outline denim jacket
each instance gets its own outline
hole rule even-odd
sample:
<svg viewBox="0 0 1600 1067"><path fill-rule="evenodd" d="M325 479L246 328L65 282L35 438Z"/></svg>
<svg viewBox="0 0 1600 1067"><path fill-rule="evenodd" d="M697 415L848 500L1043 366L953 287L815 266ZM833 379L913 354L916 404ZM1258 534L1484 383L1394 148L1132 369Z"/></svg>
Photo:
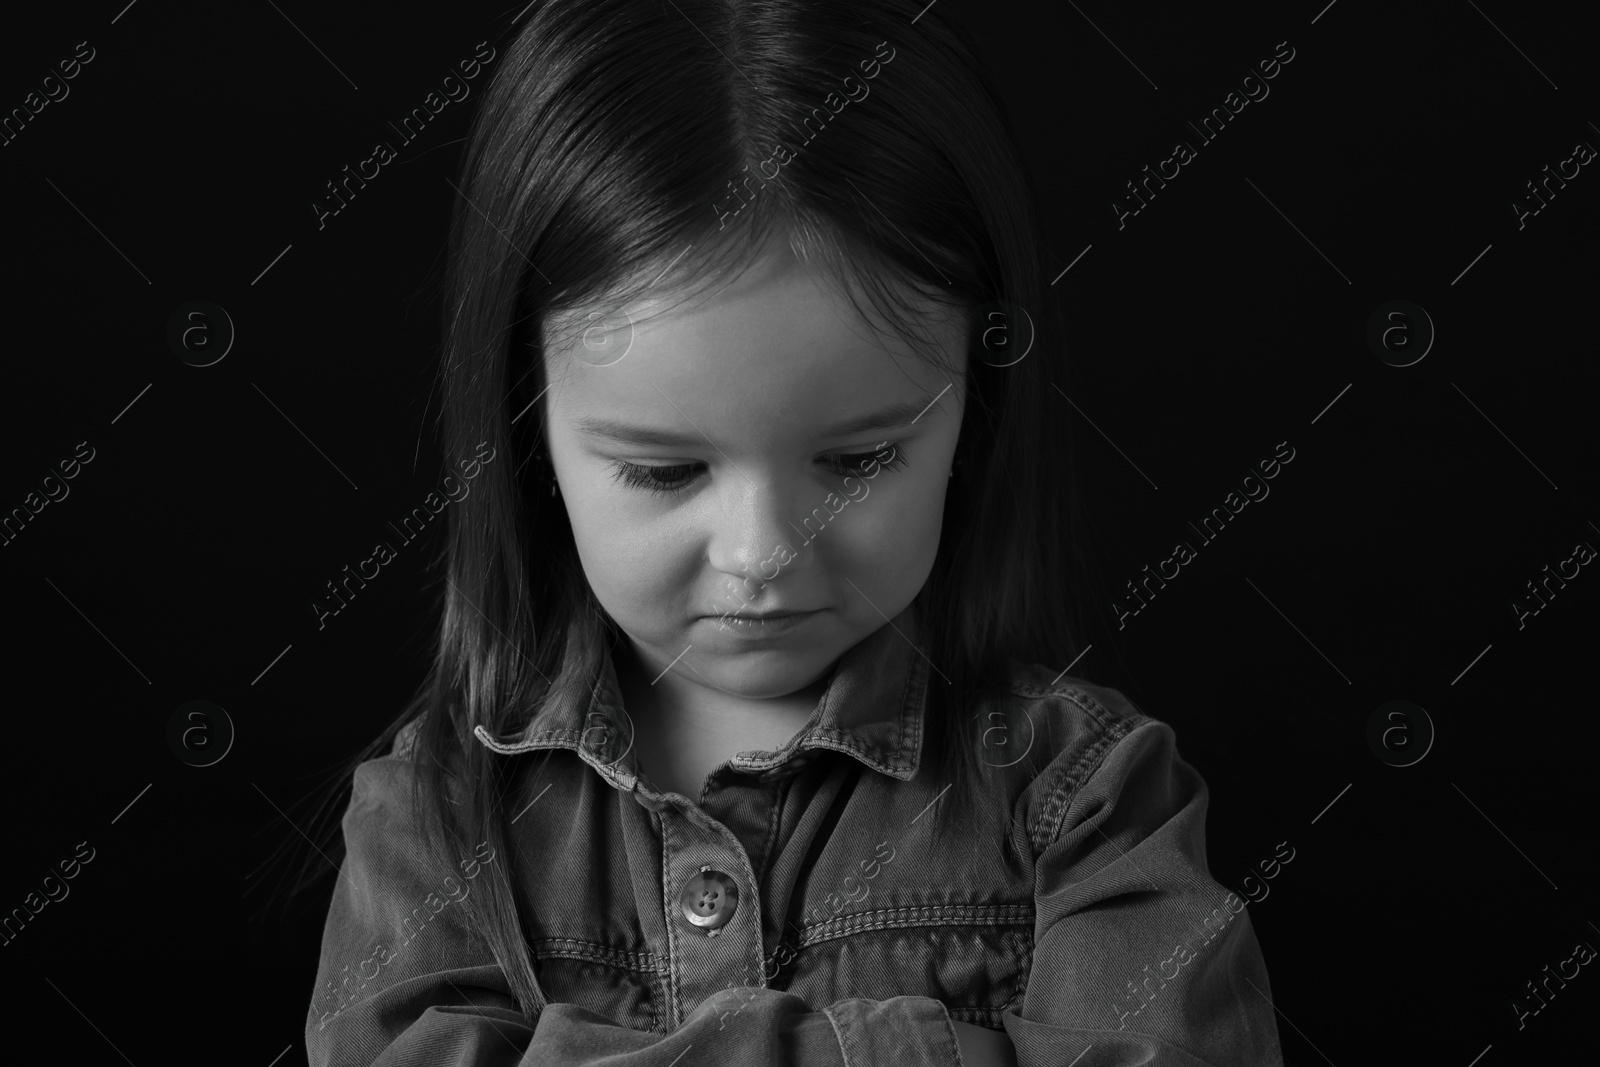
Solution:
<svg viewBox="0 0 1600 1067"><path fill-rule="evenodd" d="M711 772L698 801L656 789L637 769L613 664L607 657L587 707L546 704L515 738L478 738L500 753L549 750L518 780L511 827L515 858L482 846L453 870L430 869L409 816L410 737L403 732L390 756L361 764L342 826L347 848L329 909L306 1033L310 1064L680 1067L862 1067L961 1064L952 1020L1005 1030L1021 1067L1281 1065L1266 967L1243 900L1210 878L1203 846L1207 785L1176 753L1172 729L1146 716L1120 693L1040 666L1016 665L1005 706L974 709L990 725L977 796L952 797L923 751L923 707L931 676L910 608L842 656L809 723L778 751L743 751ZM460 904L487 863L511 863L530 904L524 930L545 1004L530 1022ZM969 803L979 832L932 847L929 829L938 804Z"/></svg>

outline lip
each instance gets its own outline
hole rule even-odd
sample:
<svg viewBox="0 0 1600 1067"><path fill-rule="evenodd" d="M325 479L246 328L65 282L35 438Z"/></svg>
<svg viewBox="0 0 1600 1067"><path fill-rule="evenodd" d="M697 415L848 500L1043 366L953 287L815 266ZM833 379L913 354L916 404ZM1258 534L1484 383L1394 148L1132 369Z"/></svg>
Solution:
<svg viewBox="0 0 1600 1067"><path fill-rule="evenodd" d="M775 637L789 632L797 628L813 617L821 614L822 609L800 612L767 613L763 615L747 614L735 614L701 617L722 632L732 636L757 639L765 637Z"/></svg>
<svg viewBox="0 0 1600 1067"><path fill-rule="evenodd" d="M759 613L755 612L748 612L729 613L726 617L733 618L760 619L772 619L812 614L821 609L810 609L812 610L799 611L779 610Z"/></svg>

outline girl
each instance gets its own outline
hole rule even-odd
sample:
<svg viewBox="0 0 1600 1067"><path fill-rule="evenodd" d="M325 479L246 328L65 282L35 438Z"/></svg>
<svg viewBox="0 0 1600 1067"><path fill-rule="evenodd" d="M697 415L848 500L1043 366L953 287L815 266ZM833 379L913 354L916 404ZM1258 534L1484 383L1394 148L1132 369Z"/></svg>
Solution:
<svg viewBox="0 0 1600 1067"><path fill-rule="evenodd" d="M1244 904L1208 877L1203 844L1204 782L1175 754L1173 734L1116 692L1069 676L1072 523L1063 421L1050 383L1064 377L1036 249L1032 194L996 97L962 34L923 0L550 0L538 3L501 58L470 132L452 238L442 382L446 456L478 485L451 510L439 651L418 698L357 761L306 1040L312 1064L945 1065L1261 1064L1279 1062L1269 982Z"/></svg>

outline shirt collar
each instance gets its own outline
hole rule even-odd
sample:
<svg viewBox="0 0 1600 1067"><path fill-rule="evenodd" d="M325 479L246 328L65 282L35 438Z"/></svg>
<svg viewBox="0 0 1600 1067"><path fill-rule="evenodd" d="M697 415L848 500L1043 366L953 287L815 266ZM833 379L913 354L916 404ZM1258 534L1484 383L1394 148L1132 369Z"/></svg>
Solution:
<svg viewBox="0 0 1600 1067"><path fill-rule="evenodd" d="M900 780L913 779L921 756L929 662L920 643L915 603L842 655L808 724L782 748L772 753L732 757L730 764L735 770L770 777L793 772L812 757L803 754L816 750L840 751L874 770ZM474 730L478 741L493 751L507 755L562 747L576 752L615 786L632 790L638 778L632 750L633 730L621 697L612 656L607 648L583 688L552 685L553 691L579 692L577 699L548 699L517 734L495 739L480 725Z"/></svg>

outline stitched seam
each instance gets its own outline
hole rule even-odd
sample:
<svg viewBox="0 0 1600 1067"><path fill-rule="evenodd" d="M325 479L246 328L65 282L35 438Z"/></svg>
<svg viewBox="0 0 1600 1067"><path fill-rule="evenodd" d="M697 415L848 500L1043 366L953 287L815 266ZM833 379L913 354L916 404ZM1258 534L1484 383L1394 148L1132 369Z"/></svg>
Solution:
<svg viewBox="0 0 1600 1067"><path fill-rule="evenodd" d="M966 1062L960 1047L960 1043L954 1030L954 1022L950 1014L950 1007L946 1004L943 1016L945 1030L951 1045L955 1049L956 1057L956 1064L960 1067L966 1067Z"/></svg>
<svg viewBox="0 0 1600 1067"><path fill-rule="evenodd" d="M846 1067L853 1067L851 1059L847 1051L843 1032L839 1021L835 1016L833 1004L822 1009L833 1029L840 1051L841 1059Z"/></svg>
<svg viewBox="0 0 1600 1067"><path fill-rule="evenodd" d="M678 994L675 969L672 963L678 957L677 948L678 931L670 911L672 900L669 882L670 850L667 827L660 814L652 811L651 818L658 824L656 828L662 844L661 876L663 913L668 952L664 970L667 994L666 1008L669 1020L674 1026L677 1021L677 1006Z"/></svg>
<svg viewBox="0 0 1600 1067"><path fill-rule="evenodd" d="M1032 929L1027 932L1028 947L1023 956L1019 971L1017 988L1013 995L1000 1009L1002 1015L1015 1006L1020 1012L1020 1006L1025 997L1031 975L1035 946Z"/></svg>
<svg viewBox="0 0 1600 1067"><path fill-rule="evenodd" d="M1035 828L1032 840L1035 858L1059 836L1065 813L1080 786L1097 770L1111 747L1134 730L1152 720L1140 713L1121 715L1111 711L1080 690L1072 689L1063 694L1082 709L1101 731L1085 748L1077 760L1059 773Z"/></svg>
<svg viewBox="0 0 1600 1067"><path fill-rule="evenodd" d="M1115 739L1110 732L1098 732L1073 763L1060 769L1051 785L1049 796L1035 829L1034 848L1035 859L1059 834L1064 815L1081 784L1098 764Z"/></svg>
<svg viewBox="0 0 1600 1067"><path fill-rule="evenodd" d="M969 907L932 906L883 909L833 919L802 929L797 949L848 936L853 933L901 927L948 925L973 926L1014 926L1031 925L1036 918L1033 905L989 905L993 910L988 914Z"/></svg>
<svg viewBox="0 0 1600 1067"><path fill-rule="evenodd" d="M612 949L594 942L573 938L540 938L530 940L530 944L541 958L563 958L578 959L607 965L639 974L656 974L660 969L647 953L636 953Z"/></svg>
<svg viewBox="0 0 1600 1067"><path fill-rule="evenodd" d="M871 746L859 741L845 733L832 728L819 728L812 739L816 742L813 747L824 747L863 757L865 762L874 767L886 767L896 770L909 769L909 763L896 759L884 760L872 754L869 750Z"/></svg>

